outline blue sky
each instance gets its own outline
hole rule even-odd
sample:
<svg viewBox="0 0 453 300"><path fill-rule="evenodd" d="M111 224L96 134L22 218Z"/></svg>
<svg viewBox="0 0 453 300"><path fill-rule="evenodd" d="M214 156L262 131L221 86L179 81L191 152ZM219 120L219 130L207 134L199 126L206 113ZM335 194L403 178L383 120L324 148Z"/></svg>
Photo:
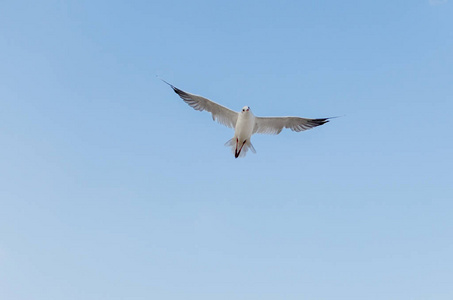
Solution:
<svg viewBox="0 0 453 300"><path fill-rule="evenodd" d="M1 1L0 14L0 299L35 299L446 299L453 299L453 217L452 113L453 109L453 1L420 0L416 1L46 1L35 2ZM256 135L252 139L257 152L237 160L223 144L232 137L234 131L213 122L208 113L191 110L157 75L184 90L199 94L237 110L248 104L256 115L295 115L305 117L345 116L302 134L284 130L279 136Z"/></svg>

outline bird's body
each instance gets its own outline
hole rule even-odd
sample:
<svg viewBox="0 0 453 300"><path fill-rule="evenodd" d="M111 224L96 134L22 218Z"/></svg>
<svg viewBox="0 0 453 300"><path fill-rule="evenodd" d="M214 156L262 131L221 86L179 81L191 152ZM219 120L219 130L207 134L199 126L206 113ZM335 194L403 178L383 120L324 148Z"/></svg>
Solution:
<svg viewBox="0 0 453 300"><path fill-rule="evenodd" d="M210 100L203 97L185 92L164 81L187 103L196 110L202 111L205 110L211 113L214 120L228 127L234 128L235 132L234 137L228 141L225 145L231 147L234 153L236 158L244 156L250 148L252 152L257 153L251 143L251 136L256 133L275 134L279 134L283 128L288 128L297 132L309 129L327 123L330 118L311 119L296 117L257 117L251 112L250 107L246 106L239 112L235 112Z"/></svg>
<svg viewBox="0 0 453 300"><path fill-rule="evenodd" d="M234 150L236 159L241 153L241 151L244 156L248 149L251 148L252 152L256 152L251 143L251 138L255 124L255 117L251 111L249 107L244 107L242 111L239 113L237 121L235 127L235 133L233 139L235 150Z"/></svg>
<svg viewBox="0 0 453 300"><path fill-rule="evenodd" d="M239 113L235 128L235 137L239 138L240 142L250 138L253 132L254 127L255 123L255 117L252 112L248 109Z"/></svg>

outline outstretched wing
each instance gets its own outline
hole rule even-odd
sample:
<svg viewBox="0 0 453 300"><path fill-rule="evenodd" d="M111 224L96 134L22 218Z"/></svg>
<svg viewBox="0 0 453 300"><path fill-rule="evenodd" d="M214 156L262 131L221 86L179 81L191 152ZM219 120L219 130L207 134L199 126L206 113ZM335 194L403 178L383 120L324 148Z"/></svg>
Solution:
<svg viewBox="0 0 453 300"><path fill-rule="evenodd" d="M329 122L329 118L312 119L296 117L256 117L253 133L272 134L279 134L283 128L288 128L294 131L298 132L310 129L324 124Z"/></svg>
<svg viewBox="0 0 453 300"><path fill-rule="evenodd" d="M238 116L238 113L233 111L206 98L183 91L177 88L171 84L163 80L166 83L190 106L196 110L201 111L207 111L211 113L214 120L230 128L234 128L236 124Z"/></svg>

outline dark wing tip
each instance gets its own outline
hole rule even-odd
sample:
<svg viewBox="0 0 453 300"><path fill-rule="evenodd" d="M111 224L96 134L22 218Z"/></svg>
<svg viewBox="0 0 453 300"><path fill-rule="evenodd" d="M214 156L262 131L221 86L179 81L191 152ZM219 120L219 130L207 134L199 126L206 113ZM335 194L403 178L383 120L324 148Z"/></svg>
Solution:
<svg viewBox="0 0 453 300"><path fill-rule="evenodd" d="M158 79L160 79L165 83L167 84L174 89L175 87L173 85L161 78Z"/></svg>
<svg viewBox="0 0 453 300"><path fill-rule="evenodd" d="M187 93L173 86L172 87L175 92L176 93L181 96L181 95L186 94L187 94Z"/></svg>
<svg viewBox="0 0 453 300"><path fill-rule="evenodd" d="M188 101L194 102L192 101L194 101L188 93L173 86L172 87L175 93L179 95L183 100L187 102Z"/></svg>
<svg viewBox="0 0 453 300"><path fill-rule="evenodd" d="M174 91L176 93L181 96L183 95L187 95L187 93L179 89L173 85L166 81L162 79L161 79L164 83L168 84Z"/></svg>
<svg viewBox="0 0 453 300"><path fill-rule="evenodd" d="M322 118L318 119L314 119L310 120L310 123L314 125L315 126L319 126L324 124L328 122L330 118Z"/></svg>

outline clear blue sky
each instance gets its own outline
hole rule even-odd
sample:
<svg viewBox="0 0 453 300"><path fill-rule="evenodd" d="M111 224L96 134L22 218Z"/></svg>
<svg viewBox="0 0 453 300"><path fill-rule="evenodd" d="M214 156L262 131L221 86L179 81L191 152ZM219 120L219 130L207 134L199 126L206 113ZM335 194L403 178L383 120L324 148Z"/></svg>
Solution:
<svg viewBox="0 0 453 300"><path fill-rule="evenodd" d="M453 114L453 1L432 0L402 1L6 1L0 2L0 298L11 300L88 299L344 299L453 300ZM317 117L344 116L320 127L301 133L286 131L277 136L260 135L252 137L257 153L237 160L224 144L234 132L212 121L210 114L190 109L157 75L184 90L205 96L237 111L248 104L256 115Z"/></svg>

